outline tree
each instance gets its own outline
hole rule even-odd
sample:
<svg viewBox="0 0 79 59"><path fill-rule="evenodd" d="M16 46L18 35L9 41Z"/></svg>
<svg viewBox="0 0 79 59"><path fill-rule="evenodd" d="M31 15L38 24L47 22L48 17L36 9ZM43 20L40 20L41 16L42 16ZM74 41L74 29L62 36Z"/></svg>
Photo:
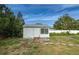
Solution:
<svg viewBox="0 0 79 59"><path fill-rule="evenodd" d="M54 25L54 29L63 30L74 30L76 25L76 20L68 15L69 14L65 14L65 15L59 18L58 19L55 23Z"/></svg>
<svg viewBox="0 0 79 59"><path fill-rule="evenodd" d="M17 17L16 15L15 26L16 31L15 29L16 33L16 36L22 36L23 34L23 25L25 24L24 21L23 17L22 16L21 12L18 12Z"/></svg>
<svg viewBox="0 0 79 59"><path fill-rule="evenodd" d="M11 37L15 37L16 36L17 37L22 36L22 30L23 32L22 28L23 30L24 20L21 13L19 12L16 17L13 12L12 13L11 9L6 6L7 5L1 4L0 7L0 35L5 36L9 37L7 36Z"/></svg>
<svg viewBox="0 0 79 59"><path fill-rule="evenodd" d="M23 26L25 23L23 18L21 12L18 12L17 17L18 18L20 18L18 19L22 22Z"/></svg>
<svg viewBox="0 0 79 59"><path fill-rule="evenodd" d="M76 20L75 25L75 29L78 30L79 30L79 20Z"/></svg>
<svg viewBox="0 0 79 59"><path fill-rule="evenodd" d="M2 5L4 4L0 5L0 34L3 35L7 35L5 34L9 35L8 34L6 30L10 22L10 18L11 14L9 13L11 13L9 9L4 5Z"/></svg>

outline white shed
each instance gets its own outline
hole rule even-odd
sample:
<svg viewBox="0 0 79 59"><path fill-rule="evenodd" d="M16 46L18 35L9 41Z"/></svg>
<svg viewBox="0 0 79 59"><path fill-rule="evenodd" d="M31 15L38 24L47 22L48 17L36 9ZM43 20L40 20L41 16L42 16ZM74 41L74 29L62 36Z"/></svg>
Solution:
<svg viewBox="0 0 79 59"><path fill-rule="evenodd" d="M39 38L37 37L42 38L49 38L49 27L47 25L35 24L31 24L29 25L24 25L23 28L23 38L31 39L35 38Z"/></svg>

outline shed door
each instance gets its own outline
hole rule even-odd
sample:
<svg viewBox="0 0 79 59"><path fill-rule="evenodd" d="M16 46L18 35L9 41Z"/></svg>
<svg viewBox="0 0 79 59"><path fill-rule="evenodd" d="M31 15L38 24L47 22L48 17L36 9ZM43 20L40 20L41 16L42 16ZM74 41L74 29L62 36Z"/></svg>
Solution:
<svg viewBox="0 0 79 59"><path fill-rule="evenodd" d="M33 31L33 36L36 37L40 37L40 28L34 28Z"/></svg>
<svg viewBox="0 0 79 59"><path fill-rule="evenodd" d="M32 28L25 28L24 31L24 36L27 38L33 38L34 34L34 29Z"/></svg>

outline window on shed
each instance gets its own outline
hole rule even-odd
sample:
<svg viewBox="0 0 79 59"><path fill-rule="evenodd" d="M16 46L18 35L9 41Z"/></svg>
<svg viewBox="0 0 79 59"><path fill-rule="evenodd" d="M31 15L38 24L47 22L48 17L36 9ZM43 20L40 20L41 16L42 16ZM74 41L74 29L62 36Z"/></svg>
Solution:
<svg viewBox="0 0 79 59"><path fill-rule="evenodd" d="M48 34L48 29L45 29L45 34Z"/></svg>
<svg viewBox="0 0 79 59"><path fill-rule="evenodd" d="M44 29L41 29L41 34L44 34Z"/></svg>
<svg viewBox="0 0 79 59"><path fill-rule="evenodd" d="M48 29L41 29L41 34L48 34Z"/></svg>

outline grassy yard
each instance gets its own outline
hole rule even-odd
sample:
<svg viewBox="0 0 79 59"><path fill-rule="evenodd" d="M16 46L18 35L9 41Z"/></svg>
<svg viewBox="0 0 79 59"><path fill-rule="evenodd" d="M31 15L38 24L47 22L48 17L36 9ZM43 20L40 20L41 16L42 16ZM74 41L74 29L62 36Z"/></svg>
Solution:
<svg viewBox="0 0 79 59"><path fill-rule="evenodd" d="M35 42L31 40L27 40L20 38L9 38L1 40L0 41L0 54L3 55L8 55L6 54L11 55L31 55L29 54L33 55L37 55L35 54L40 55L79 55L79 46L74 46L72 46L76 44L77 45L79 44L79 35L59 35L61 36L57 35L51 35L50 38L50 42L54 44L43 44L46 42L38 43L40 42ZM70 45L67 44L74 44L69 46ZM62 45L65 44L67 45Z"/></svg>

